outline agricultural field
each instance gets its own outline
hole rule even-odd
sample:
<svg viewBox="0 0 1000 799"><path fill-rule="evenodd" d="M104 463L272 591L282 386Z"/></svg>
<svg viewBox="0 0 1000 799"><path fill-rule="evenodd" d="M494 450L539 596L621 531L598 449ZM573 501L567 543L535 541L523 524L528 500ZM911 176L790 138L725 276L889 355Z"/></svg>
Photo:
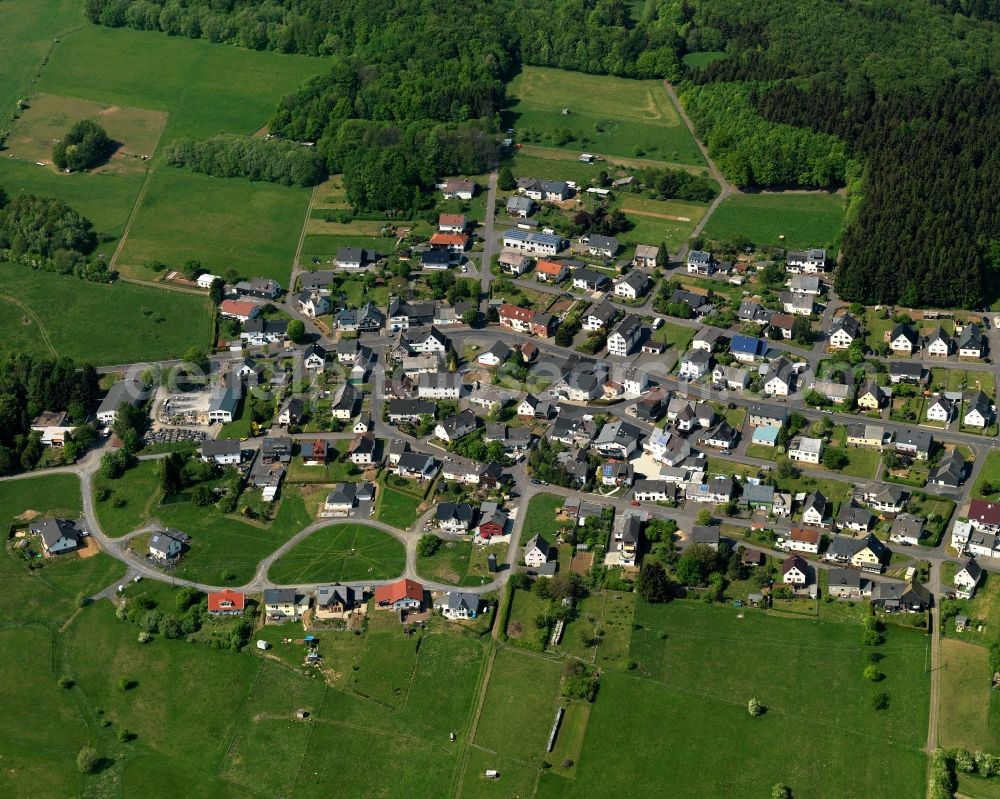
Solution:
<svg viewBox="0 0 1000 799"><path fill-rule="evenodd" d="M0 181L9 191L45 194L64 199L93 221L98 231L118 240L136 209L127 241L115 266L129 276L153 280L158 276L142 265L153 258L177 267L189 259L201 260L207 268L287 279L308 200L308 191L245 181L220 181L163 167L157 156L162 145L181 136L203 137L225 132L250 135L263 127L279 97L297 88L304 80L325 70L322 61L301 56L251 51L150 32L86 25L76 4L72 15L73 29L45 46L53 48L27 98L29 106L12 130L9 156L0 162ZM106 165L86 174L63 175L39 166L60 130L80 118L98 118L121 147ZM116 241L103 242L100 251L112 254ZM58 11L68 4L48 2ZM218 236L218 230L229 230L233 235Z"/></svg>
<svg viewBox="0 0 1000 799"><path fill-rule="evenodd" d="M657 607L637 602L630 656L638 665L633 672L604 671L598 699L591 712L575 779L563 779L556 768L541 775L538 796L619 796L625 792L654 793L668 783L673 797L768 795L771 786L781 781L791 787L796 797L854 796L864 793L866 785L878 783L889 796L922 795L926 761L920 749L926 739L928 678L923 672L924 637L905 630L890 630L879 668L887 677L877 686L860 676L867 659L857 623L809 623L757 613L683 602ZM637 759L626 773L615 769L607 741L625 729L638 736L645 730L657 730L657 757ZM756 720L748 716L745 703L754 696L768 709ZM876 712L871 697L882 690L890 695L888 709ZM780 671L772 668L775 648L784 652ZM798 742L793 753L781 743L792 738ZM873 735L882 743L876 750L866 745ZM811 735L797 735L806 724Z"/></svg>
<svg viewBox="0 0 1000 799"><path fill-rule="evenodd" d="M0 308L5 311L0 317L0 354L27 352L38 355L56 355L74 358L77 362L97 365L118 364L180 358L189 347L208 348L215 318L206 298L120 282L109 285L86 282L70 276L34 270L18 264L0 264ZM60 309L58 313L50 312L54 305Z"/></svg>
<svg viewBox="0 0 1000 799"><path fill-rule="evenodd" d="M790 248L825 247L835 252L839 242L845 207L845 195L834 193L787 193L783 194L738 194L725 199L715 211L703 230L706 238L729 242L738 236L744 236L757 246L766 244Z"/></svg>
<svg viewBox="0 0 1000 799"><path fill-rule="evenodd" d="M403 545L391 535L368 525L352 523L330 524L317 530L272 564L267 577L277 583L288 584L292 583L345 582L369 579L378 580L394 578L403 573L406 557Z"/></svg>
<svg viewBox="0 0 1000 799"><path fill-rule="evenodd" d="M947 637L941 640L941 694L948 699L940 703L938 732L942 746L967 748L971 751L996 751L1000 743L1000 705L994 710L995 701L989 683L989 658L987 648Z"/></svg>
<svg viewBox="0 0 1000 799"><path fill-rule="evenodd" d="M681 120L661 84L652 80L643 81L583 74L542 67L524 67L508 86L508 94L514 101L502 114L503 125L515 128L517 142L536 143L596 154L655 158L665 162L703 166L704 161L695 141Z"/></svg>

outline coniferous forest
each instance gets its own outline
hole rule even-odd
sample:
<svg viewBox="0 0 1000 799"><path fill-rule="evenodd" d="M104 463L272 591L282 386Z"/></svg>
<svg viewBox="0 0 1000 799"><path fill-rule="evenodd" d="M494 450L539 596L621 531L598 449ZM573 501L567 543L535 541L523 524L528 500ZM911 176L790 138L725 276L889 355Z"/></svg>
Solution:
<svg viewBox="0 0 1000 799"><path fill-rule="evenodd" d="M615 0L472 0L461 7L435 0L90 0L86 11L92 22L328 58L331 70L280 101L270 123L271 132L286 139L313 141L329 172L343 172L351 204L362 210L416 208L441 174L480 173L497 158L496 141L507 82L523 63L634 78L667 78L675 82L712 155L734 183L748 188L849 186L850 199L835 287L845 300L973 307L1000 294L1000 31L996 3L959 0L868 0L852 3L821 0L682 0L634 5ZM697 70L684 67L683 55L697 51L724 51L725 57Z"/></svg>

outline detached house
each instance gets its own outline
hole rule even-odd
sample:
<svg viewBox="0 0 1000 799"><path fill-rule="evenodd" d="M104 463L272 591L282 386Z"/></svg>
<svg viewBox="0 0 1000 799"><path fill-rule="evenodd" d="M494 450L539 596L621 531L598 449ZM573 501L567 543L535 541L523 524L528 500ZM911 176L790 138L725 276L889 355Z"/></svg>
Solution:
<svg viewBox="0 0 1000 799"><path fill-rule="evenodd" d="M73 551L79 548L83 541L82 529L78 523L63 519L50 519L34 523L29 526L29 531L40 538L43 551L46 557Z"/></svg>
<svg viewBox="0 0 1000 799"><path fill-rule="evenodd" d="M782 570L782 582L787 585L801 587L807 584L809 569L808 565L805 560L798 555L791 555L783 561Z"/></svg>
<svg viewBox="0 0 1000 799"><path fill-rule="evenodd" d="M525 219L531 215L535 208L535 203L532 198L525 196L518 196L514 195L507 199L506 208L508 215L518 218Z"/></svg>
<svg viewBox="0 0 1000 799"><path fill-rule="evenodd" d="M909 324L903 323L895 326L892 330L889 336L889 343L891 351L895 354L906 355L911 355L915 350L919 348L919 336Z"/></svg>
<svg viewBox="0 0 1000 799"><path fill-rule="evenodd" d="M951 420L954 412L954 403L949 399L943 396L939 395L931 400L927 406L926 413L926 420L948 424Z"/></svg>
<svg viewBox="0 0 1000 799"><path fill-rule="evenodd" d="M868 411L877 411L883 406L886 401L887 397L885 390L874 381L870 381L864 385L859 393L857 400L857 404L860 409Z"/></svg>
<svg viewBox="0 0 1000 799"><path fill-rule="evenodd" d="M823 494L819 491L815 491L806 497L803 506L803 523L818 527L824 527L828 526L828 519L830 508L830 504Z"/></svg>
<svg viewBox="0 0 1000 799"><path fill-rule="evenodd" d="M825 271L826 253L824 249L813 248L806 251L789 251L786 256L786 265L787 271L793 273L818 274Z"/></svg>
<svg viewBox="0 0 1000 799"><path fill-rule="evenodd" d="M987 346L987 340L978 324L973 323L965 326L962 330L958 340L958 353L960 358L980 359L986 354Z"/></svg>
<svg viewBox="0 0 1000 799"><path fill-rule="evenodd" d="M539 282L561 283L568 275L569 271L565 263L561 261L555 261L544 259L538 259L535 270L536 278Z"/></svg>
<svg viewBox="0 0 1000 799"><path fill-rule="evenodd" d="M830 349L844 350L848 349L854 341L859 340L862 334L860 322L850 314L844 314L835 321L830 331L829 340Z"/></svg>
<svg viewBox="0 0 1000 799"><path fill-rule="evenodd" d="M548 561L552 551L551 546L545 538L537 534L529 540L525 546L524 555L524 561L527 566L533 568L538 568L544 565Z"/></svg>
<svg viewBox="0 0 1000 799"><path fill-rule="evenodd" d="M786 550L811 554L818 554L819 546L821 539L821 533L817 530L813 530L796 527L793 527L789 535L785 540L783 546Z"/></svg>
<svg viewBox="0 0 1000 799"><path fill-rule="evenodd" d="M630 354L642 336L642 325L641 320L636 314L627 314L618 324L608 337L607 342L608 355L624 357Z"/></svg>
<svg viewBox="0 0 1000 799"><path fill-rule="evenodd" d="M586 251L591 255L608 259L615 257L621 246L615 237L610 237L592 233L587 233L580 237L580 243L586 247Z"/></svg>
<svg viewBox="0 0 1000 799"><path fill-rule="evenodd" d="M405 579L389 584L376 587L374 594L374 600L377 608L390 609L395 611L408 610L419 611L423 604L424 590L421 584L413 580Z"/></svg>
<svg viewBox="0 0 1000 799"><path fill-rule="evenodd" d="M984 429L993 422L994 414L994 407L984 392L977 390L966 401L963 424L968 427Z"/></svg>
<svg viewBox="0 0 1000 799"><path fill-rule="evenodd" d="M694 350L689 352L682 358L679 373L681 377L687 378L693 380L701 379L710 369L712 365L712 355L704 350Z"/></svg>
<svg viewBox="0 0 1000 799"><path fill-rule="evenodd" d="M936 357L947 357L951 354L953 345L951 337L939 326L930 336L927 341L927 352L929 356Z"/></svg>
<svg viewBox="0 0 1000 799"><path fill-rule="evenodd" d="M686 268L687 274L710 275L714 270L711 253L698 250L693 250L688 253Z"/></svg>
<svg viewBox="0 0 1000 799"><path fill-rule="evenodd" d="M660 247L642 244L638 244L635 253L632 264L640 269L653 269L657 266L657 262L660 251Z"/></svg>
<svg viewBox="0 0 1000 799"><path fill-rule="evenodd" d="M953 449L944 455L929 475L928 484L956 489L965 481L966 461L959 449Z"/></svg>
<svg viewBox="0 0 1000 799"><path fill-rule="evenodd" d="M263 599L266 614L269 618L282 619L298 619L309 608L311 597L293 588L284 588L282 589L266 589L263 593Z"/></svg>
<svg viewBox="0 0 1000 799"><path fill-rule="evenodd" d="M788 456L790 460L800 462L812 464L819 464L824 446L824 439L801 436L797 436L789 442L788 449Z"/></svg>
<svg viewBox="0 0 1000 799"><path fill-rule="evenodd" d="M793 368L791 362L783 356L769 364L764 387L764 393L769 396L786 396L791 392L793 380Z"/></svg>
<svg viewBox="0 0 1000 799"><path fill-rule="evenodd" d="M473 199L477 185L472 179L452 179L444 182L440 187L444 199L456 199L469 200Z"/></svg>
<svg viewBox="0 0 1000 799"><path fill-rule="evenodd" d="M648 288L650 281L646 273L639 271L633 271L616 282L614 291L615 295L624 299L631 300L636 300L645 294Z"/></svg>
<svg viewBox="0 0 1000 799"><path fill-rule="evenodd" d="M971 599L974 594L977 587L982 578L983 571L974 558L970 558L956 574L953 580L957 597L961 599Z"/></svg>

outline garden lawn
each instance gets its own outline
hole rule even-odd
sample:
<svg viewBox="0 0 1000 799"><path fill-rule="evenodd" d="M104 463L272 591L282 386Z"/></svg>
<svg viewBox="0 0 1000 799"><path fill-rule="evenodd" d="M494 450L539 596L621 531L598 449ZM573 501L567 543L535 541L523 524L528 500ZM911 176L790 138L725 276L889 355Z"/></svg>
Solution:
<svg viewBox="0 0 1000 799"><path fill-rule="evenodd" d="M0 267L0 308L11 311L0 316L0 354L7 355L25 351L38 355L71 357L81 364L108 365L180 358L189 347L208 348L215 318L206 298L120 282L109 285L88 282L69 276L34 270L18 264L2 263ZM27 336L31 339L31 347L20 349Z"/></svg>
<svg viewBox="0 0 1000 799"><path fill-rule="evenodd" d="M754 194L738 194L725 199L715 211L705 227L704 236L719 241L730 241L739 236L745 236L756 246L769 245L791 248L825 247L835 252L839 244L845 207L845 195L836 193L816 192L812 193Z"/></svg>
<svg viewBox="0 0 1000 799"><path fill-rule="evenodd" d="M118 479L110 480L98 474L94 477L95 494L108 491L108 496L102 500L95 501L95 509L104 534L112 538L120 537L144 525L155 512L162 495L158 473L159 460L147 460L140 462Z"/></svg>
<svg viewBox="0 0 1000 799"><path fill-rule="evenodd" d="M652 340L663 343L677 350L679 354L686 351L696 331L695 328L685 326L665 321L663 325L652 333Z"/></svg>
<svg viewBox="0 0 1000 799"><path fill-rule="evenodd" d="M542 775L538 796L589 796L652 795L669 784L671 797L767 796L775 782L789 785L797 799L863 795L872 783L887 796L919 796L924 792L926 760L920 749L926 739L928 679L923 670L926 638L914 632L890 629L879 668L888 676L877 686L861 677L868 650L861 643L861 624L811 622L775 617L759 612L685 602L651 606L637 601L631 656L639 665L633 672L604 671L574 780L561 779L555 769ZM638 758L625 773L613 768L614 750L606 744L622 731L656 740L656 757ZM749 718L745 704L753 696L768 708L763 717ZM870 697L881 690L890 694L888 710L874 711ZM782 651L782 669L774 669L774 651ZM782 743L795 738L794 748ZM807 725L809 736L798 734Z"/></svg>
<svg viewBox="0 0 1000 799"><path fill-rule="evenodd" d="M352 523L332 525L318 529L272 564L268 574L269 579L278 583L290 583L345 582L369 579L380 580L397 577L404 571L406 558L404 546L389 534L370 526Z"/></svg>
<svg viewBox="0 0 1000 799"><path fill-rule="evenodd" d="M475 544L471 541L453 541L447 540L442 542L435 554L428 557L418 556L416 564L418 575L427 580L458 586L478 586L489 582L495 577L488 572L486 565L486 556L491 551L496 555L498 563L502 562L506 551L506 545L497 545L486 547Z"/></svg>
<svg viewBox="0 0 1000 799"><path fill-rule="evenodd" d="M985 463L973 489L973 498L989 498L983 492L983 487L987 482L995 486L1000 485L1000 452L991 449L987 454Z"/></svg>
<svg viewBox="0 0 1000 799"><path fill-rule="evenodd" d="M532 537L537 534L541 534L548 539L550 544L554 544L558 530L571 525L571 521L557 521L556 516L563 506L565 498L561 496L542 492L532 497L528 505L522 530L520 544L524 544Z"/></svg>
<svg viewBox="0 0 1000 799"><path fill-rule="evenodd" d="M375 518L379 521L401 529L407 529L417 520L417 510L421 503L420 499L380 484Z"/></svg>
<svg viewBox="0 0 1000 799"><path fill-rule="evenodd" d="M679 117L660 81L643 81L585 74L541 67L525 67L508 85L508 96L516 98L503 115L504 125L515 128L518 141L534 141L536 133L542 144L564 147L577 152L589 151L609 155L656 158L664 161L703 166L705 162L692 136ZM573 141L560 142L555 135L557 131L572 134Z"/></svg>
<svg viewBox="0 0 1000 799"><path fill-rule="evenodd" d="M866 479L875 479L881 455L879 451L865 448L850 447L846 449L849 460L848 464L840 470L840 474Z"/></svg>

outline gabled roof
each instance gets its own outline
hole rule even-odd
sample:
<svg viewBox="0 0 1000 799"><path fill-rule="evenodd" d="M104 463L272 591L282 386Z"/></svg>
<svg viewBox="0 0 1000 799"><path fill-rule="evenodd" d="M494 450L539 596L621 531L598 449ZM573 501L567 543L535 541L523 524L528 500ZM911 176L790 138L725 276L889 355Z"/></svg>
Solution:
<svg viewBox="0 0 1000 799"><path fill-rule="evenodd" d="M836 319L830 330L831 336L838 331L843 331L853 339L858 338L861 333L861 327L859 321L849 313Z"/></svg>
<svg viewBox="0 0 1000 799"><path fill-rule="evenodd" d="M376 587L374 594L376 604L393 604L404 599L408 599L422 602L424 590L422 585L414 580L403 579L393 583Z"/></svg>
<svg viewBox="0 0 1000 799"><path fill-rule="evenodd" d="M909 324L902 323L896 325L892 330L890 334L890 342L895 342L898 338L902 337L908 340L914 346L918 345L919 338L917 334Z"/></svg>
<svg viewBox="0 0 1000 799"><path fill-rule="evenodd" d="M235 591L227 588L220 591L208 593L208 611L230 610L243 611L245 604L245 594L241 592Z"/></svg>
<svg viewBox="0 0 1000 799"><path fill-rule="evenodd" d="M527 542L524 548L524 552L528 553L537 548L542 553L546 559L550 557L551 550L551 546L545 538L539 534L536 534Z"/></svg>

